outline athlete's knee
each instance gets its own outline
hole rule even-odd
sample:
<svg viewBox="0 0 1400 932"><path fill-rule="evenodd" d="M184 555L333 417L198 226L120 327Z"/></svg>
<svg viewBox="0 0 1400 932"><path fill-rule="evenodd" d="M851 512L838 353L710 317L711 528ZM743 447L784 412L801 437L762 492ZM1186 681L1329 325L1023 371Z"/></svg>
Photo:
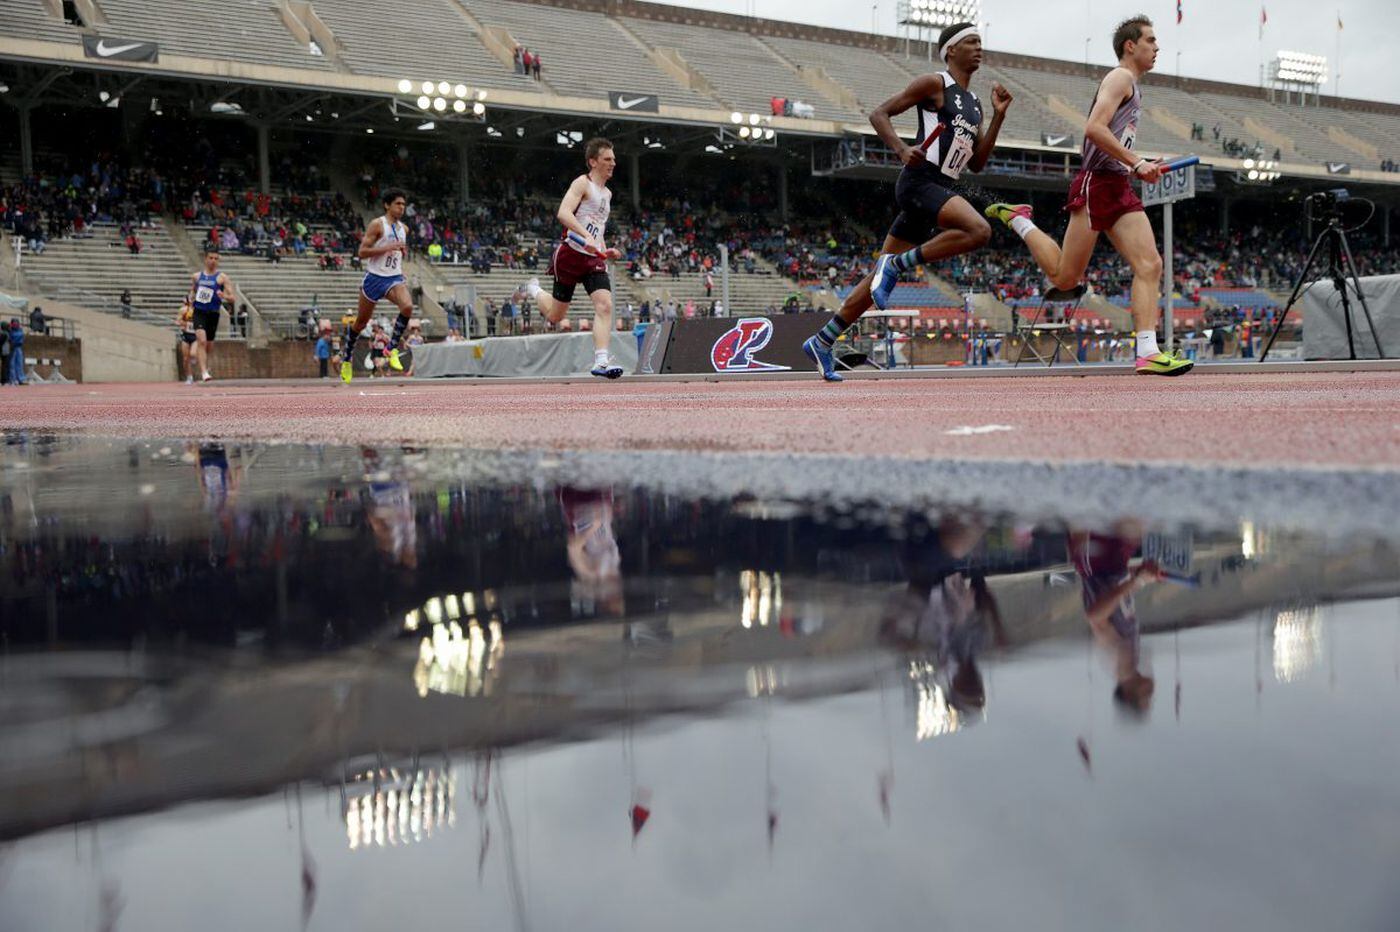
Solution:
<svg viewBox="0 0 1400 932"><path fill-rule="evenodd" d="M964 228L964 232L970 240L973 248L981 248L987 245L991 238L992 231L990 225L984 218L977 217Z"/></svg>
<svg viewBox="0 0 1400 932"><path fill-rule="evenodd" d="M1159 281L1163 273L1163 261L1159 253L1155 252L1142 256L1132 263L1132 267L1135 277Z"/></svg>
<svg viewBox="0 0 1400 932"><path fill-rule="evenodd" d="M1072 270L1057 269L1055 273L1049 276L1051 284L1056 288L1062 290L1069 290L1074 288L1080 283L1078 275Z"/></svg>

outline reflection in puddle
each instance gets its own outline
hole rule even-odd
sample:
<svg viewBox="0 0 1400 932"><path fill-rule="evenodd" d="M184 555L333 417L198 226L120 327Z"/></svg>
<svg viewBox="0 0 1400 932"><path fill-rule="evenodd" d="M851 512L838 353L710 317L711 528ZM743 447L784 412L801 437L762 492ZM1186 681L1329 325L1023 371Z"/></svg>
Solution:
<svg viewBox="0 0 1400 932"><path fill-rule="evenodd" d="M915 512L751 498L698 500L639 486L555 487L526 474L464 475L459 459L433 451L112 442L14 435L0 453L0 838L0 909L6 929L154 929L353 927L407 917L421 925L500 924L516 928L909 927L935 916L948 927L1148 927L1385 926L1400 907L1391 895L1400 743L1391 710L1400 688L1400 560L1395 541L1229 519L1195 527L1139 515L1092 523L1069 502L1056 517L933 507ZM1328 898L1277 878L1306 874L1323 880Z"/></svg>

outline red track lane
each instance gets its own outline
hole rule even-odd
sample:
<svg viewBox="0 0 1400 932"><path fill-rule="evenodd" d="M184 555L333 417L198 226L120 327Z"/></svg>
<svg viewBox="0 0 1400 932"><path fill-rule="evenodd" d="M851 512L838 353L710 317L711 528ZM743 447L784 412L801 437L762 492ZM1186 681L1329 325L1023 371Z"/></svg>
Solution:
<svg viewBox="0 0 1400 932"><path fill-rule="evenodd" d="M828 385L819 382L651 383L635 378L614 383L520 384L362 380L349 387L327 382L66 385L0 389L0 426L42 428L131 437L199 436L316 442L437 444L492 448L684 450L1076 462L1229 464L1255 467L1298 466L1400 468L1400 373L1225 375L1194 373L1179 379L1114 377L867 381Z"/></svg>

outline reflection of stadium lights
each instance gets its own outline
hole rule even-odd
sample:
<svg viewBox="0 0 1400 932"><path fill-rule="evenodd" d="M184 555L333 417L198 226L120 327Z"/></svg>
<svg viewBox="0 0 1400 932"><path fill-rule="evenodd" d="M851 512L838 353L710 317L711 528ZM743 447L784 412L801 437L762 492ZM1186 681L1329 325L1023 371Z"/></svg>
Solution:
<svg viewBox="0 0 1400 932"><path fill-rule="evenodd" d="M399 92L403 94L410 94L413 88L413 83L407 78L399 80L397 87Z"/></svg>
<svg viewBox="0 0 1400 932"><path fill-rule="evenodd" d="M731 122L735 124L740 124L743 120L743 115L736 111L731 113L730 118Z"/></svg>
<svg viewBox="0 0 1400 932"><path fill-rule="evenodd" d="M457 83L453 89L453 93L455 97L462 99L466 97L468 93L468 89L465 84Z"/></svg>
<svg viewBox="0 0 1400 932"><path fill-rule="evenodd" d="M460 99L453 101L453 111L460 114L467 110L467 103L463 100Z"/></svg>
<svg viewBox="0 0 1400 932"><path fill-rule="evenodd" d="M431 106L431 101L429 97L425 96L418 97L416 102L419 109L426 110Z"/></svg>
<svg viewBox="0 0 1400 932"><path fill-rule="evenodd" d="M1321 655L1321 644L1322 634L1319 608L1312 607L1293 611L1280 611L1277 615L1273 630L1273 667L1276 680L1282 683L1293 682L1315 666Z"/></svg>
<svg viewBox="0 0 1400 932"><path fill-rule="evenodd" d="M437 97L433 99L432 104L433 109L439 112L445 111L447 107L447 101L441 97Z"/></svg>
<svg viewBox="0 0 1400 932"><path fill-rule="evenodd" d="M430 81L424 81L421 85L421 92L426 95L431 95L434 90L434 84Z"/></svg>
<svg viewBox="0 0 1400 932"><path fill-rule="evenodd" d="M483 102L478 101L472 106L472 111L476 116L480 116L484 115L486 108Z"/></svg>

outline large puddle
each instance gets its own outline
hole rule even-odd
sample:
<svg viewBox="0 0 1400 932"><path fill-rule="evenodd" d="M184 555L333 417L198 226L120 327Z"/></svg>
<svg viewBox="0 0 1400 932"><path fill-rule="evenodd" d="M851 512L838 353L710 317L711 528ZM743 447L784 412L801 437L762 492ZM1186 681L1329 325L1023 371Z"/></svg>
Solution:
<svg viewBox="0 0 1400 932"><path fill-rule="evenodd" d="M448 451L95 440L11 432L0 450L0 925L12 931L478 928L551 929L1383 929L1400 923L1400 545L1378 533L1190 508L1138 512L1133 496L1027 496L1024 509L883 495L860 475L819 501L756 493L681 495L672 480L567 483L569 469L526 457L487 463Z"/></svg>

